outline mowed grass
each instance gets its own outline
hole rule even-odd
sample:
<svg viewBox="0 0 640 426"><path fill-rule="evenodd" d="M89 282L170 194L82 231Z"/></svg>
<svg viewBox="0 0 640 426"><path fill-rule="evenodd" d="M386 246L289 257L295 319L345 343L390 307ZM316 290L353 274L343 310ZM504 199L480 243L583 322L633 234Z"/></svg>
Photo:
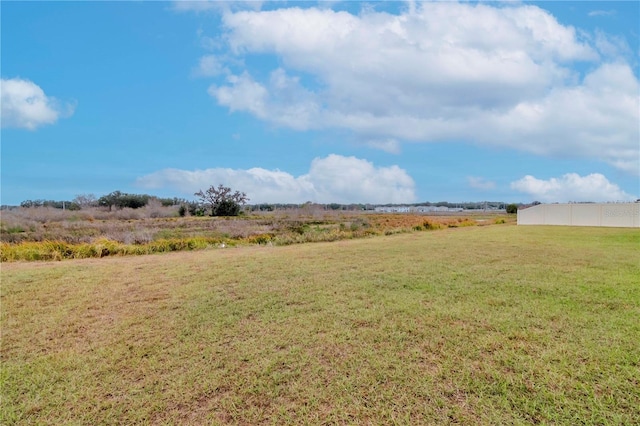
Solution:
<svg viewBox="0 0 640 426"><path fill-rule="evenodd" d="M49 263L2 264L2 376L1 424L186 424L269 424L280 425L323 424L640 424L640 233L634 229L504 226L464 228L325 243L278 247L246 247L134 257L94 259Z"/></svg>

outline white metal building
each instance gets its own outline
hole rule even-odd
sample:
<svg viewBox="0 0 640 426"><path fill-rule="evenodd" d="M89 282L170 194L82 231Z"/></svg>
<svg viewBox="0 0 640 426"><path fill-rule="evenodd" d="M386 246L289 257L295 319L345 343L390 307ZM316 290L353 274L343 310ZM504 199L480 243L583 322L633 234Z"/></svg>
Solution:
<svg viewBox="0 0 640 426"><path fill-rule="evenodd" d="M605 203L599 204L595 203L573 204L542 204L518 210L517 215L517 225L556 225L581 226L626 227L640 228L640 203L635 203Z"/></svg>

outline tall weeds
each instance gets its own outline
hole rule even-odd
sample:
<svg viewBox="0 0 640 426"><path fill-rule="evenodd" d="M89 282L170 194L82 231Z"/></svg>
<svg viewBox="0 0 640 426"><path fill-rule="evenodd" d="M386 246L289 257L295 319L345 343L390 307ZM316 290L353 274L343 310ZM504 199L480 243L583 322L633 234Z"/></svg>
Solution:
<svg viewBox="0 0 640 426"><path fill-rule="evenodd" d="M143 244L126 244L103 238L99 239L92 243L75 244L57 241L29 242L24 242L16 244L0 243L0 261L4 262L15 261L56 261L67 259L100 258L110 256L138 255L189 250L197 250L215 246L223 242L217 238L195 237L191 238L158 240Z"/></svg>

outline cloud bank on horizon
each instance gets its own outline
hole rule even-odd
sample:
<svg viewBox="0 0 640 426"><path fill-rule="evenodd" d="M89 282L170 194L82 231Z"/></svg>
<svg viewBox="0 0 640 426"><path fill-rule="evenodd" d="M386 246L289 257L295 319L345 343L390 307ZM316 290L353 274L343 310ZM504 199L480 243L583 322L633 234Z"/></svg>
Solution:
<svg viewBox="0 0 640 426"><path fill-rule="evenodd" d="M251 203L257 204L283 200L288 203L303 203L310 201L321 203L349 203L393 204L416 203L415 182L406 171L397 166L387 167L377 167L368 161L353 157L331 156L313 159L308 173L297 177L283 171L252 168L247 170L220 168L193 171L174 169L166 169L137 178L136 184L142 188L153 189L169 186L189 195L210 186L212 182L218 182L247 193ZM596 173L585 176L569 173L558 178L540 179L528 175L510 184L511 188L541 202L582 202L587 201L620 202L634 201L637 197L624 191L601 174ZM495 188L495 182L469 176L469 185L480 190L490 190Z"/></svg>
<svg viewBox="0 0 640 426"><path fill-rule="evenodd" d="M137 182L139 186L152 189L169 185L177 188L186 193L192 193L210 187L212 182L218 182L247 193L251 203L268 203L274 200L285 200L289 203L303 203L310 201L321 203L379 203L413 203L417 201L415 193L415 182L405 171L396 166L386 167L377 167L365 160L337 155L331 155L325 158L317 158L312 161L308 173L297 177L283 171L258 168L239 170L219 168L192 171L167 169L139 178Z"/></svg>
<svg viewBox="0 0 640 426"><path fill-rule="evenodd" d="M511 183L511 188L530 195L536 200L543 202L577 202L595 200L609 202L632 201L636 198L622 190L615 184L609 182L607 178L601 174L596 173L585 176L580 176L574 173L568 173L559 178L553 178L546 180L538 179L530 175L528 175L517 181Z"/></svg>

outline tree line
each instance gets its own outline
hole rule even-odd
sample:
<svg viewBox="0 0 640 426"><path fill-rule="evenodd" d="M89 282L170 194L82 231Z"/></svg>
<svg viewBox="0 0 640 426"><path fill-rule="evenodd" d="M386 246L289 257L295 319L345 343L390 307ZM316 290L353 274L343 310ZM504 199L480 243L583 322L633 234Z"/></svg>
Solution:
<svg viewBox="0 0 640 426"><path fill-rule="evenodd" d="M20 203L20 207L26 208L43 207L71 210L79 210L89 208L104 208L110 211L126 208L137 209L147 206L150 202L155 201L164 207L179 206L178 212L180 216L186 216L187 212L194 216L236 216L240 214L242 209L249 199L246 194L221 185L208 187L205 191L201 190L194 194L199 200L191 201L181 198L162 198L146 194L134 194L122 192L117 190L98 198L93 194L82 194L77 196L71 201L37 200L26 200Z"/></svg>
<svg viewBox="0 0 640 426"><path fill-rule="evenodd" d="M92 194L83 194L76 196L72 201L66 200L60 201L39 199L22 201L19 206L24 208L43 207L71 210L79 210L94 207L104 207L110 210L115 209L129 208L136 209L148 205L150 201L156 201L163 206L173 206L188 203L185 199L175 197L173 198L163 198L145 194L131 194L118 191L114 191L99 198Z"/></svg>
<svg viewBox="0 0 640 426"><path fill-rule="evenodd" d="M36 200L27 200L20 203L20 207L28 208L35 207L47 207L70 210L79 210L89 208L120 209L126 208L137 209L148 205L153 201L165 207L174 206L179 206L178 211L180 216L190 215L195 216L236 216L242 213L249 199L246 193L234 190L223 185L218 185L193 193L197 200L191 201L181 198L163 198L145 194L131 194L117 190L97 198L94 194L80 194L70 201ZM267 211L303 208L319 208L325 210L341 210L346 211L361 210L374 210L377 205L367 204L341 204L337 203L321 204L309 202L302 204L272 204L264 203L247 206L250 211ZM505 209L507 213L516 213L519 205L500 202L478 202L456 203L443 201L434 203L428 202L405 205L410 206L432 206L458 208L468 210L492 208ZM381 204L378 206L394 206L391 204Z"/></svg>

